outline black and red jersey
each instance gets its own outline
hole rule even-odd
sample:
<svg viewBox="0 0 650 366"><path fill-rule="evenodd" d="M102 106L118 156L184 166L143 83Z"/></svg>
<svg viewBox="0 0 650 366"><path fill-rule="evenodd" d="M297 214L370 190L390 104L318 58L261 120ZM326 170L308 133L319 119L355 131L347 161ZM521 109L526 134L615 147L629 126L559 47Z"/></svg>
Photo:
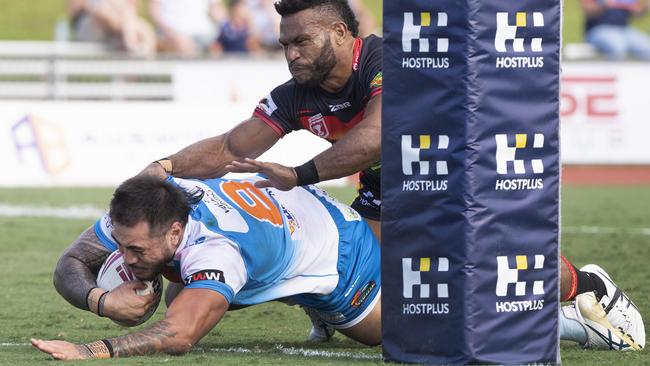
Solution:
<svg viewBox="0 0 650 366"><path fill-rule="evenodd" d="M382 92L382 39L374 35L364 38L357 38L354 45L353 60L353 72L346 84L341 90L335 93L330 93L318 87L301 86L292 79L272 90L270 94L260 101L253 115L261 119L275 130L281 137L294 130L305 129L320 137L332 142L337 141L362 120L369 100Z"/></svg>

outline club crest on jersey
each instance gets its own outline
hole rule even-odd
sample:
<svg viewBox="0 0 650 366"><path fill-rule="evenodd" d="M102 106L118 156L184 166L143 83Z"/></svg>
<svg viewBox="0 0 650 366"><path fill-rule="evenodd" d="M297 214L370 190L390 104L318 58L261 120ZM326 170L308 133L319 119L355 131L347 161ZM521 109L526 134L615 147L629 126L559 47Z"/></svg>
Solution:
<svg viewBox="0 0 650 366"><path fill-rule="evenodd" d="M309 127L310 131L321 138L325 138L329 136L329 131L327 128L323 115L320 113L313 116L308 119Z"/></svg>

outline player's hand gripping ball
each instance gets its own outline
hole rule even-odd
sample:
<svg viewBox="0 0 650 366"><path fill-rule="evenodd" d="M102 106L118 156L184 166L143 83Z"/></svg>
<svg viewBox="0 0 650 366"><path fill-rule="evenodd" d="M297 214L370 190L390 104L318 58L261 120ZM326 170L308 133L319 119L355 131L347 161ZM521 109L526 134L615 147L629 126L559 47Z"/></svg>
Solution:
<svg viewBox="0 0 650 366"><path fill-rule="evenodd" d="M128 281L137 280L135 276L124 262L123 256L119 251L115 251L108 256L99 271L98 276L96 281L98 286L106 290L110 291ZM156 297L156 301L151 305L146 313L137 322L128 324L116 320L112 320L119 325L126 326L134 326L139 325L145 322L155 313L160 301L162 293L162 276L158 275L153 281L143 281L147 287L136 291L136 294L143 296L148 294L155 293Z"/></svg>

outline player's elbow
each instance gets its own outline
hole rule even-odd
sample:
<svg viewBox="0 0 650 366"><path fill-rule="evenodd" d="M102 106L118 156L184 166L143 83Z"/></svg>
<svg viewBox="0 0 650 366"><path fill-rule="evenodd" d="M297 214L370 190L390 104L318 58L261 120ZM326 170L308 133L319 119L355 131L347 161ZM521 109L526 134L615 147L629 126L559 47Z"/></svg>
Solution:
<svg viewBox="0 0 650 366"><path fill-rule="evenodd" d="M182 355L187 353L191 351L193 344L190 338L181 336L179 337L175 337L167 346L164 351L166 353L172 355Z"/></svg>

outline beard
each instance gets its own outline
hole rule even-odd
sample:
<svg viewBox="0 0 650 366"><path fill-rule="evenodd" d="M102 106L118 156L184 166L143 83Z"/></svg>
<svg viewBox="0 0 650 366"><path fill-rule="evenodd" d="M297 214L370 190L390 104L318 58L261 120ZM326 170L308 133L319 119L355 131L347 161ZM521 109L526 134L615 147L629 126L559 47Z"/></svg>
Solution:
<svg viewBox="0 0 650 366"><path fill-rule="evenodd" d="M294 75L294 80L300 85L311 87L318 87L329 75L337 62L333 47L331 41L328 36L320 53L312 65L308 66L311 72L309 78L305 80L298 80Z"/></svg>

